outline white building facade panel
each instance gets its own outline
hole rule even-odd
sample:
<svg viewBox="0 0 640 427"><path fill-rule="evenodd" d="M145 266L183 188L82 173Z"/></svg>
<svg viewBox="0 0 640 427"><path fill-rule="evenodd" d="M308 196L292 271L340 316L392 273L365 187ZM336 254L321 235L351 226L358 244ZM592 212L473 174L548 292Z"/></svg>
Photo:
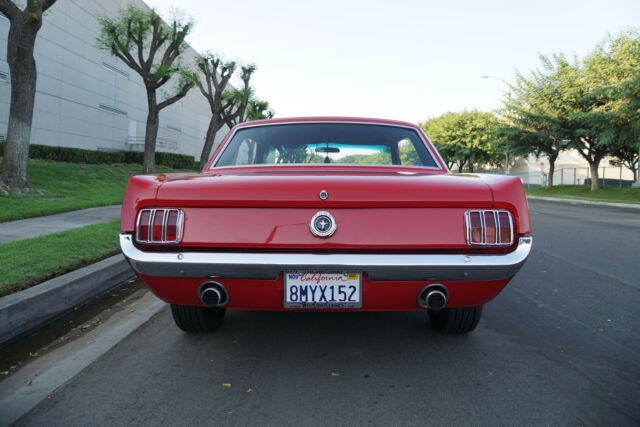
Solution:
<svg viewBox="0 0 640 427"><path fill-rule="evenodd" d="M148 7L142 0L58 0L45 16L36 44L35 53L38 75L31 143L97 150L143 150L147 110L146 93L140 76L107 51L98 48L96 42L99 32L98 17L103 16L116 16L119 10L131 4L144 8ZM161 111L156 150L191 155L198 160L210 118L210 110L207 102L197 89L192 89L185 98ZM6 55L9 20L0 17L0 138L5 137L8 122L10 95L9 71ZM157 91L160 102L175 90L175 82L170 82ZM198 55L191 47L183 55L183 64L193 64ZM218 136L216 145L227 132L223 131ZM2 72L8 77L2 80Z"/></svg>

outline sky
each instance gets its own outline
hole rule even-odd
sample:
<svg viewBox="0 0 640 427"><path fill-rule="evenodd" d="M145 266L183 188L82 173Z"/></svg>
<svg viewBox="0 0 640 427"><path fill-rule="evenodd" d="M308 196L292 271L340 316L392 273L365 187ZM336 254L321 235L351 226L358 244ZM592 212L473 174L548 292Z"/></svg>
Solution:
<svg viewBox="0 0 640 427"><path fill-rule="evenodd" d="M195 26L187 41L200 53L208 51L223 55L225 59L257 64L257 70L250 81L258 98L268 101L278 117L329 115L386 118L417 123L446 112L466 109L493 110L499 108L508 86L498 79L481 77L489 74L514 83L516 72L527 73L540 66L539 54L563 53L569 56L584 57L609 34L614 35L631 26L640 26L640 0L487 0L477 1L351 0L314 2L301 0L245 0L241 2L212 0L145 0L166 18L177 7L195 20Z"/></svg>

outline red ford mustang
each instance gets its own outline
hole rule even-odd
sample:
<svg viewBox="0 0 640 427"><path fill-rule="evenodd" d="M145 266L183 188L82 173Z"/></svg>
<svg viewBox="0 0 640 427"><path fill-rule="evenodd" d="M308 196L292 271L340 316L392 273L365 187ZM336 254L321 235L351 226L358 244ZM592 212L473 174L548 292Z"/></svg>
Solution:
<svg viewBox="0 0 640 427"><path fill-rule="evenodd" d="M328 117L284 119L250 122L232 128L202 173L164 174L132 177L123 201L120 243L123 253L139 277L160 298L170 304L176 325L185 331L210 331L221 326L226 309L343 311L412 310L426 309L433 326L441 332L462 333L475 329L484 306L500 292L524 263L532 245L528 207L522 184L517 177L450 173L437 151L419 127L409 123L382 120Z"/></svg>

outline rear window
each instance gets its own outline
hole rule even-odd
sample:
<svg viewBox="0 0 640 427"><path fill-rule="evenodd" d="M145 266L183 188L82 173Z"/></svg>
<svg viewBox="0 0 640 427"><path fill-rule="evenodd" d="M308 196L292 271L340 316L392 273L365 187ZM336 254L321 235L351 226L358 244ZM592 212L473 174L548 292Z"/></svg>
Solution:
<svg viewBox="0 0 640 427"><path fill-rule="evenodd" d="M439 167L426 147L423 141L415 130L399 127L379 125L334 123L314 123L310 124L296 124L257 126L237 130L214 166L267 165L290 164L345 164L414 166L435 168Z"/></svg>

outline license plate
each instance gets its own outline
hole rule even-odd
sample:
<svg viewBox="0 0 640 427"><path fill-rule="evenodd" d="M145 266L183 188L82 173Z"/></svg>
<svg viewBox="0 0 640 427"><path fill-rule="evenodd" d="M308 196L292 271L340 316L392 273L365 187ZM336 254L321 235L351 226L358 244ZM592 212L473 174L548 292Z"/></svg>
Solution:
<svg viewBox="0 0 640 427"><path fill-rule="evenodd" d="M361 273L330 273L308 272L286 272L285 277L285 289L284 308L318 309L336 309L361 308L362 300Z"/></svg>

